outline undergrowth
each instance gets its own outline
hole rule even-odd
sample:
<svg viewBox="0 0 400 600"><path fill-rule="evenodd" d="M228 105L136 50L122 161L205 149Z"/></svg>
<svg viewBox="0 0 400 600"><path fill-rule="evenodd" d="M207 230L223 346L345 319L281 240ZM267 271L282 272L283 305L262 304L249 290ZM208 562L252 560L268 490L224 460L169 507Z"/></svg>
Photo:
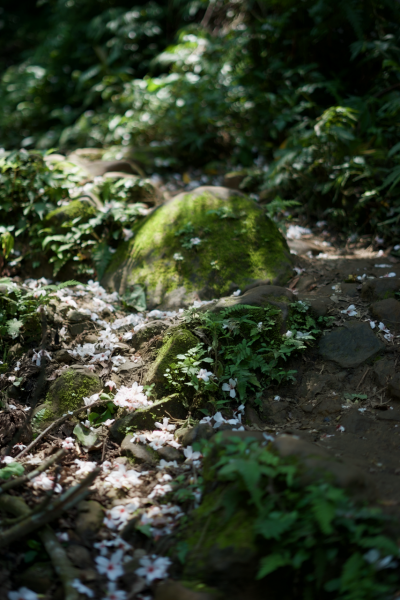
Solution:
<svg viewBox="0 0 400 600"><path fill-rule="evenodd" d="M280 383L284 381L293 381L296 371L288 369L285 364L293 353L305 350L316 338L330 319L320 318L316 319L312 316L306 303L300 301L290 304L290 315L287 321L287 332L281 333L281 311L270 305L264 308L244 305L236 305L217 312L201 312L195 308L185 312L185 323L202 341L186 353L178 356L165 373L169 388L179 392L188 391L188 387L193 388L197 394L208 396L218 407L238 395L242 402L250 395L259 395L273 383ZM230 386L229 396L223 390L224 383Z"/></svg>
<svg viewBox="0 0 400 600"><path fill-rule="evenodd" d="M203 504L193 512L187 526L190 536L195 523L195 530L202 531L202 524L214 516L216 527L211 534L211 543L218 543L218 534L235 514L247 514L257 549L257 579L264 579L267 587L271 573L280 572L280 597L301 598L306 600L321 599L361 600L390 598L399 582L397 561L399 550L396 543L385 534L385 529L390 529L387 520L379 510L358 505L342 490L330 482L329 474L321 475L310 484L305 484L303 476L304 470L294 457L280 458L271 447L251 439L224 438L218 433L212 442L203 442L204 468ZM207 534L193 549L193 558L188 562L200 560L198 554L205 551Z"/></svg>

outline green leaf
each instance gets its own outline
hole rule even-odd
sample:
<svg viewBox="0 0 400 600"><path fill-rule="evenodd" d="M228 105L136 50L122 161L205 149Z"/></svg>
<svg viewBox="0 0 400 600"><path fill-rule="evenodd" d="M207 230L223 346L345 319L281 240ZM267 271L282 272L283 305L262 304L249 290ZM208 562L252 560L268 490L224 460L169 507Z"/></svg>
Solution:
<svg viewBox="0 0 400 600"><path fill-rule="evenodd" d="M78 422L73 431L77 438L86 448L90 448L96 445L98 440L98 436L93 432L89 429L84 426Z"/></svg>
<svg viewBox="0 0 400 600"><path fill-rule="evenodd" d="M130 307L132 307L139 312L146 311L146 299L145 292L142 286L138 284L136 284L131 287L131 289L126 291L122 297L123 303Z"/></svg>
<svg viewBox="0 0 400 600"><path fill-rule="evenodd" d="M267 575L286 565L290 564L290 560L288 556L283 554L275 553L263 558L260 563L260 567L256 577L256 579L262 579Z"/></svg>
<svg viewBox="0 0 400 600"><path fill-rule="evenodd" d="M0 478L3 479L8 479L13 476L21 476L24 472L24 468L21 464L16 462L17 463L11 463L7 464L7 466L1 469L0 470Z"/></svg>
<svg viewBox="0 0 400 600"><path fill-rule="evenodd" d="M8 321L7 322L7 332L13 339L17 338L23 325L22 321L15 318Z"/></svg>

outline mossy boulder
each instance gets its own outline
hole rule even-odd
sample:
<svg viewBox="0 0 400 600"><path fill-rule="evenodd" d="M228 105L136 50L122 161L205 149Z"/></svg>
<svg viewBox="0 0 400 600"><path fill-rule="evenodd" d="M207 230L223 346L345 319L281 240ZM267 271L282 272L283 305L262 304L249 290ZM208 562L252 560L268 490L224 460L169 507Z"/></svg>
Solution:
<svg viewBox="0 0 400 600"><path fill-rule="evenodd" d="M72 226L72 221L80 216L82 222L87 222L88 220L96 215L96 209L90 202L82 200L73 200L66 205L58 208L52 211L46 216L45 221L50 224L57 227L68 227Z"/></svg>
<svg viewBox="0 0 400 600"><path fill-rule="evenodd" d="M76 369L69 369L62 373L58 378L50 387L44 404L39 407L44 411L41 416L41 421L47 421L56 419L69 411L75 410L84 405L83 398L90 396L101 391L102 387L101 381L95 374L88 372L83 372Z"/></svg>
<svg viewBox="0 0 400 600"><path fill-rule="evenodd" d="M156 421L162 421L163 417L171 416L175 419L185 419L187 416L187 412L177 394L174 394L155 402L149 407L136 410L117 420L113 424L110 429L110 438L120 444L123 440L126 434L130 431L137 431L154 429Z"/></svg>
<svg viewBox="0 0 400 600"><path fill-rule="evenodd" d="M206 186L198 188L192 192L180 194L157 209L137 227L134 238L130 242L120 245L101 283L123 293L131 284L141 283L146 289L148 306L170 308L190 304L197 295L204 300L229 294L236 288L242 289L256 280L263 279L278 284L286 284L292 273L292 260L285 240L274 223L269 219L255 202L241 193L227 188Z"/></svg>
<svg viewBox="0 0 400 600"><path fill-rule="evenodd" d="M154 392L159 398L167 393L165 385L166 384L165 371L176 361L176 357L180 354L184 354L199 343L199 339L197 338L189 331L180 327L170 327L170 330L166 332L163 345L158 352L156 359L152 364L146 375L145 381L146 385L150 385L154 384Z"/></svg>

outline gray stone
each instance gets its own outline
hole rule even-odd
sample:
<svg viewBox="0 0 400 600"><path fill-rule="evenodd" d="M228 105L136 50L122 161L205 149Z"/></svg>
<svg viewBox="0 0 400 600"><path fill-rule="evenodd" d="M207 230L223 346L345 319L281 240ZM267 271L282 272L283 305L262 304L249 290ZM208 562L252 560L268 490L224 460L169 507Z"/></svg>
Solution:
<svg viewBox="0 0 400 600"><path fill-rule="evenodd" d="M24 572L18 574L18 587L25 587L39 594L44 594L51 588L55 574L54 573L51 563L43 562L39 562L32 565Z"/></svg>
<svg viewBox="0 0 400 600"><path fill-rule="evenodd" d="M183 457L179 450L171 446L167 445L160 448L156 451L159 456L163 459L167 461L181 461Z"/></svg>
<svg viewBox="0 0 400 600"><path fill-rule="evenodd" d="M239 190L241 184L247 176L247 171L234 171L225 174L224 177L223 183L225 187L230 189Z"/></svg>
<svg viewBox="0 0 400 600"><path fill-rule="evenodd" d="M71 310L67 315L68 321L71 323L79 323L90 320L90 315L82 312L78 310Z"/></svg>
<svg viewBox="0 0 400 600"><path fill-rule="evenodd" d="M376 416L378 420L383 421L400 421L400 412L399 408L392 408L394 409L389 408L388 410L377 410L376 412Z"/></svg>
<svg viewBox="0 0 400 600"><path fill-rule="evenodd" d="M341 413L342 407L342 403L335 397L330 398L325 398L316 406L315 410L316 414L324 417Z"/></svg>
<svg viewBox="0 0 400 600"><path fill-rule="evenodd" d="M391 395L397 398L400 398L400 373L396 373L390 380L388 386L388 390Z"/></svg>
<svg viewBox="0 0 400 600"><path fill-rule="evenodd" d="M68 349L63 349L56 351L53 355L53 357L56 361L60 363L71 364L74 360L73 356L66 350Z"/></svg>
<svg viewBox="0 0 400 600"><path fill-rule="evenodd" d="M190 446L194 443L203 439L207 439L211 438L215 431L211 425L207 423L202 423L204 424L199 424L192 428L188 428L184 431L182 436L180 438L181 442L184 447Z"/></svg>
<svg viewBox="0 0 400 600"><path fill-rule="evenodd" d="M342 295L344 295L353 298L359 296L360 292L358 288L359 288L359 285L355 283L341 283L341 287Z"/></svg>
<svg viewBox="0 0 400 600"><path fill-rule="evenodd" d="M85 540L93 538L102 526L104 517L104 509L100 503L93 500L82 501L77 504L78 514L75 523L75 528L80 537Z"/></svg>
<svg viewBox="0 0 400 600"><path fill-rule="evenodd" d="M385 349L385 345L378 339L371 329L368 323L353 321L345 322L344 327L340 327L329 332L322 337L319 343L319 351L323 358L333 361L346 368L354 368L375 356Z"/></svg>
<svg viewBox="0 0 400 600"><path fill-rule="evenodd" d="M140 349L141 346L151 339L157 336L162 336L168 327L166 323L162 321L156 320L158 321L152 321L146 324L138 331L133 335L132 342L136 349Z"/></svg>
<svg viewBox="0 0 400 600"><path fill-rule="evenodd" d="M70 560L75 567L81 568L86 569L84 568L89 568L93 565L90 552L83 546L75 544L71 544L67 549L67 555Z"/></svg>
<svg viewBox="0 0 400 600"><path fill-rule="evenodd" d="M389 380L393 376L394 372L394 361L384 358L376 363L373 368L374 379L380 388L386 386Z"/></svg>
<svg viewBox="0 0 400 600"><path fill-rule="evenodd" d="M132 443L133 434L126 435L121 444L121 454L128 457L133 458L135 462L139 463L147 463L153 465L157 464L158 460L157 461L156 453L144 445L136 442Z"/></svg>
<svg viewBox="0 0 400 600"><path fill-rule="evenodd" d="M395 292L400 290L400 278L378 278L364 282L362 285L361 295L363 300L372 301L382 300L395 297Z"/></svg>
<svg viewBox="0 0 400 600"><path fill-rule="evenodd" d="M384 323L385 326L394 332L399 332L400 328L400 302L391 297L387 299L376 302L371 305L371 312L374 317L375 318Z"/></svg>
<svg viewBox="0 0 400 600"><path fill-rule="evenodd" d="M127 426L136 430L149 430L154 429L154 423L161 420L165 417L171 416L176 419L185 419L187 416L187 410L183 405L178 395L176 394L154 402L149 408L139 409L121 418L116 420L110 428L110 437L114 442L121 443L125 436Z"/></svg>

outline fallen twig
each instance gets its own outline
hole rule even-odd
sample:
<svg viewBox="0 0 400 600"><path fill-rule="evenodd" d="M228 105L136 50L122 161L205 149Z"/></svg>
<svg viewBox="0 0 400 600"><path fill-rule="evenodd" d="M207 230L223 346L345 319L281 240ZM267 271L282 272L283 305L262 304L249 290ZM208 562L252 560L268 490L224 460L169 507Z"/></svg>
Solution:
<svg viewBox="0 0 400 600"><path fill-rule="evenodd" d="M79 594L72 584L73 580L78 577L77 571L70 561L65 551L60 544L50 526L47 525L37 532L53 564L54 568L62 583L64 590L64 596L65 600L79 600ZM0 509L4 510L13 514L17 517L25 517L31 514L30 509L22 499L14 496L5 495L0 498Z"/></svg>
<svg viewBox="0 0 400 600"><path fill-rule="evenodd" d="M88 489L99 473L101 469L97 468L88 474L86 478L78 485L68 489L58 500L49 505L47 509L37 514L30 513L25 520L17 524L6 531L0 533L0 547L3 547L40 528L44 525L53 520L60 517L63 512L69 509L83 499L88 493ZM1 508L3 498L8 498L4 495L0 497L0 506Z"/></svg>
<svg viewBox="0 0 400 600"><path fill-rule="evenodd" d="M104 400L100 400L88 406L84 406L72 412L66 414L61 417L55 421L35 438L18 456L18 459L28 452L48 433L56 426L60 425L71 417L76 415L85 410L99 406L103 405L107 402Z"/></svg>
<svg viewBox="0 0 400 600"><path fill-rule="evenodd" d="M7 491L25 483L26 482L31 480L42 472L44 471L57 461L66 453L66 449L62 449L54 454L41 464L38 468L26 475L19 477L4 484L0 488L0 494L1 494ZM15 458L18 459L19 455Z"/></svg>

